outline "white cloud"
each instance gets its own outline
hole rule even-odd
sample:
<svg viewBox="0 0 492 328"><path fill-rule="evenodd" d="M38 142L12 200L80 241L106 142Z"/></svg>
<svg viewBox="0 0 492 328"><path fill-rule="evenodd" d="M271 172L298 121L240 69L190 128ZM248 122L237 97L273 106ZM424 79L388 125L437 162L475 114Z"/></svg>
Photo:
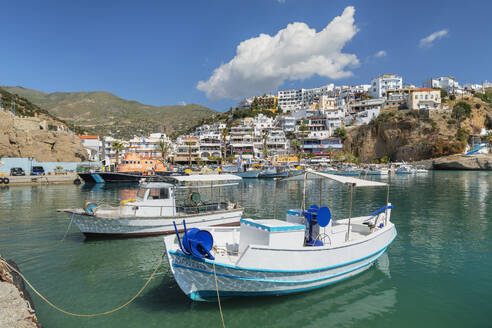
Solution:
<svg viewBox="0 0 492 328"><path fill-rule="evenodd" d="M426 37L421 39L420 42L420 46L421 48L428 47L432 47L435 40L438 40L442 38L447 35L448 35L448 30L446 29L444 29L433 33Z"/></svg>
<svg viewBox="0 0 492 328"><path fill-rule="evenodd" d="M285 0L277 0L278 3L283 4L287 1Z"/></svg>
<svg viewBox="0 0 492 328"><path fill-rule="evenodd" d="M387 52L385 50L382 50L378 51L375 55L376 58L386 57L387 56Z"/></svg>
<svg viewBox="0 0 492 328"><path fill-rule="evenodd" d="M188 104L184 101L180 101L178 104L182 106L186 106Z"/></svg>
<svg viewBox="0 0 492 328"><path fill-rule="evenodd" d="M236 55L233 59L217 68L208 80L198 82L197 89L206 92L207 97L214 100L225 98L239 98L257 94L276 89L288 79L293 80L306 79L316 74L333 79L350 77L353 73L345 68L358 66L359 61L356 55L341 52L347 42L351 40L358 30L354 23L355 7L349 6L343 12L341 16L336 17L322 30L318 32L304 23L298 22L292 23L272 36L265 34L241 42L236 49Z"/></svg>

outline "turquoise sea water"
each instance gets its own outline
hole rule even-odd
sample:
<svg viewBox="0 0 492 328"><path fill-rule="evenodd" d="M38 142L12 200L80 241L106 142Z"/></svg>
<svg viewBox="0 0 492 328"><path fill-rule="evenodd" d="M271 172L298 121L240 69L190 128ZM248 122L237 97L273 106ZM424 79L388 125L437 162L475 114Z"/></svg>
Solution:
<svg viewBox="0 0 492 328"><path fill-rule="evenodd" d="M335 285L296 295L228 299L221 303L227 327L492 327L492 172L433 172L425 176L394 176L383 180L391 183L392 221L397 225L398 235L386 255L382 256L373 267L360 275ZM139 290L153 270L163 251L162 237L108 240L86 240L76 227L72 226L65 240L61 242L70 221L65 214L55 212L57 208L80 207L84 200L93 199L115 204L121 199L131 198L136 186L102 186L49 185L21 187L0 187L0 255L14 259L36 288L56 304L69 311L80 313L101 312L122 304ZM108 316L88 319L69 317L52 309L33 294L39 320L44 327L220 327L217 303L194 303L186 297L175 283L165 260L157 275L140 297L127 308ZM284 217L286 209L299 207L302 189L302 182L244 181L232 196L244 203L247 217L258 218ZM348 215L348 194L344 187L327 182L310 181L308 189L309 203L319 203L321 189L323 205L331 206L336 219ZM386 189L359 189L355 194L354 215L368 214L385 204Z"/></svg>

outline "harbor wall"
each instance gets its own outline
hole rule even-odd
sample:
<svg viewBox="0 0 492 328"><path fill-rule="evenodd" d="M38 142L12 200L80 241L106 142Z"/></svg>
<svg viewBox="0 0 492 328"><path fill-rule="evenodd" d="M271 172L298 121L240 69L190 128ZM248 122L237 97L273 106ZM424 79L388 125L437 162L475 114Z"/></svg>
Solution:
<svg viewBox="0 0 492 328"><path fill-rule="evenodd" d="M0 166L0 173L6 174L10 174L10 169L14 167L18 167L22 168L27 175L31 175L31 170L33 166L42 166L47 174L55 172L57 167L61 167L63 171L75 172L78 165L79 166L83 166L100 167L102 163L98 162L39 162L35 159L31 158L2 158L0 161L1 165Z"/></svg>

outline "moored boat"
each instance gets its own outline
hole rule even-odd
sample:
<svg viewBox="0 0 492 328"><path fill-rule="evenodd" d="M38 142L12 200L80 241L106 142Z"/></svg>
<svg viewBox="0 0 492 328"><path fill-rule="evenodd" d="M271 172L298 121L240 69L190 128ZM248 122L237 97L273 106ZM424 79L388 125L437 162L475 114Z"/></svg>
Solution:
<svg viewBox="0 0 492 328"><path fill-rule="evenodd" d="M215 300L219 297L234 296L276 295L301 292L340 282L366 270L384 253L396 236L396 228L390 220L392 205L388 202L380 209L366 216L342 219L333 221L329 207L306 206L305 190L302 208L287 211L287 221L242 219L240 227L211 227L204 230L186 230L183 236L178 235L165 237L164 242L172 273L181 290L192 299L198 301ZM356 187L388 186L384 183L309 171L304 174L304 187L309 174L340 182L350 187L350 194Z"/></svg>
<svg viewBox="0 0 492 328"><path fill-rule="evenodd" d="M284 178L289 177L289 172L287 168L276 166L269 166L264 169L261 172L258 177L259 178L271 179L276 178Z"/></svg>
<svg viewBox="0 0 492 328"><path fill-rule="evenodd" d="M58 210L69 214L73 221L86 236L126 237L174 233L173 221L180 223L185 219L191 227L198 227L224 225L238 225L244 209L239 205L224 198L224 193L219 190L225 187L236 185L242 178L232 175L224 174L222 175L199 175L168 177L163 177L169 182L142 182L135 198L121 201L120 206L113 207L88 201L84 204L84 208L64 209Z"/></svg>

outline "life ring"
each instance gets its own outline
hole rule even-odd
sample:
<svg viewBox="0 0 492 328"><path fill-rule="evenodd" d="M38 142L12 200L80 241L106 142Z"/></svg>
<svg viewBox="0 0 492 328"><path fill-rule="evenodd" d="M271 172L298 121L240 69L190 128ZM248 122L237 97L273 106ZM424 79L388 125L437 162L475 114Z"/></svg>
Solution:
<svg viewBox="0 0 492 328"><path fill-rule="evenodd" d="M85 201L84 206L84 210L87 215L91 215L91 216L95 215L95 211L98 205L98 204L92 201Z"/></svg>
<svg viewBox="0 0 492 328"><path fill-rule="evenodd" d="M3 183L5 184L9 184L9 179L5 177L4 179L3 177Z"/></svg>

